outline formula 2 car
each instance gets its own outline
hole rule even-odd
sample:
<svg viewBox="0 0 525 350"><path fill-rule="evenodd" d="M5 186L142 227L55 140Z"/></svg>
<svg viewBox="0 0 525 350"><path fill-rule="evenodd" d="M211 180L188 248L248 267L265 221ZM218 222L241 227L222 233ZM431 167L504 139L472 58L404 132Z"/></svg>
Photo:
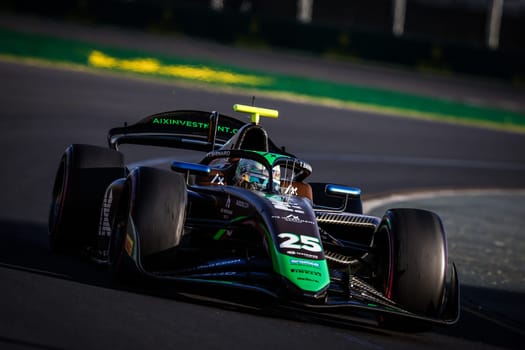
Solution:
<svg viewBox="0 0 525 350"><path fill-rule="evenodd" d="M224 289L232 296L237 291L264 296L286 309L339 319L370 316L382 326L401 325L406 330L418 329L422 325L452 325L459 319L459 284L455 265L448 262L446 234L440 219L435 213L416 209L389 209L382 218L363 214L360 189L329 183L309 183L305 181L313 170L309 164L275 145L259 122L260 117L278 117L278 111L253 106L235 105L233 110L251 115L251 123L213 112L182 110L151 115L134 124L111 129L108 135L109 147L74 144L68 147L61 159L53 189L49 223L49 244L54 251L89 255L92 260L107 265L117 277L166 282L184 290L185 285L219 297ZM202 160L196 164L173 160L169 169L140 166L127 168L119 148L123 144L171 147L204 152Z"/></svg>

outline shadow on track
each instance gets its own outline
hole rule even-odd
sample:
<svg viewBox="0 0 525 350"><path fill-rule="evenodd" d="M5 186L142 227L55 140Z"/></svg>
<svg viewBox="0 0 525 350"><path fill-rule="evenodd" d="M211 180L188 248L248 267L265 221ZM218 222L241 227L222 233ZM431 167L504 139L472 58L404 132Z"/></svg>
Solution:
<svg viewBox="0 0 525 350"><path fill-rule="evenodd" d="M42 344L15 339L7 337L1 337L0 335L0 347L3 343L3 346L13 346L23 348L33 349L52 350L59 350L63 348L58 347L50 346Z"/></svg>
<svg viewBox="0 0 525 350"><path fill-rule="evenodd" d="M525 294L523 293L461 285L461 290L462 296L461 300L462 306L460 322L453 327L446 329L436 329L437 333L445 334L449 336L465 339L475 342L512 349L521 349L525 341L524 304Z"/></svg>
<svg viewBox="0 0 525 350"><path fill-rule="evenodd" d="M2 231L0 235L0 266L7 268L25 271L58 278L66 279L98 286L108 287L111 283L110 276L106 273L101 271L88 262L80 259L76 259L72 257L53 254L49 249L47 231L47 225L36 223L5 220L0 220Z"/></svg>
<svg viewBox="0 0 525 350"><path fill-rule="evenodd" d="M163 286L124 285L113 280L105 268L98 267L88 261L78 258L53 254L49 249L46 224L7 220L0 220L0 267L48 276L104 288L128 291L137 294L141 294L219 308L232 311L247 313L270 318L276 317L289 320L319 323L328 326L370 333L388 337L420 337L416 335L401 334L360 324L332 322L305 315L276 313L268 303L262 302L254 306L235 302L234 298L225 303L211 298L196 298L186 294L179 294L173 287ZM477 302L477 296L481 296L485 300L504 300L508 306L514 308L514 312L519 313L525 294L467 286L462 286L462 316L458 325L448 328L435 328L433 332L477 343L508 348L520 348L525 341L525 331L524 324L516 321L499 312L487 310Z"/></svg>

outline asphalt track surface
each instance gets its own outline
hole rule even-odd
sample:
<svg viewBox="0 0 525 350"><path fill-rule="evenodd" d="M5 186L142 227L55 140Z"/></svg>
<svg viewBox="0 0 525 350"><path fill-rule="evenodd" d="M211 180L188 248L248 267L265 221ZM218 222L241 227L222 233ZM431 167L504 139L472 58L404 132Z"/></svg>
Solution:
<svg viewBox="0 0 525 350"><path fill-rule="evenodd" d="M2 197L0 208L0 348L18 349L107 348L248 348L257 349L280 348L389 349L450 348L519 348L524 340L523 301L525 291L521 282L494 289L477 281L474 275L463 288L464 307L461 322L455 327L409 335L357 326L340 327L174 298L157 291L129 288L111 281L106 271L100 270L81 260L51 254L48 249L46 224L52 183L60 155L69 143L105 144L107 130L126 121L131 122L151 113L173 109L213 109L229 115L233 103L250 103L248 96L190 89L170 84L0 62L0 158L2 162ZM525 188L525 139L523 135L347 111L260 98L257 105L280 109L279 121L263 121L276 143L310 161L314 167L313 180L327 180L361 187L365 194L376 195L396 191L451 188ZM171 153L130 149L128 161L136 163L149 158L186 157L176 152ZM506 300L491 309L491 302ZM505 223L505 217L491 218ZM460 227L447 227L452 232Z"/></svg>

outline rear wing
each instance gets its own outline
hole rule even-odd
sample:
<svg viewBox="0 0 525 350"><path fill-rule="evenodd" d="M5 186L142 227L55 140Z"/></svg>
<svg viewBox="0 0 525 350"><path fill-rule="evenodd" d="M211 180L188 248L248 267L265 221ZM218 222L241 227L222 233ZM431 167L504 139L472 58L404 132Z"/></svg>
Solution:
<svg viewBox="0 0 525 350"><path fill-rule="evenodd" d="M220 148L243 126L247 124L237 119L214 112L182 110L161 113L149 116L132 125L111 129L108 134L108 143L110 148L117 149L122 144L134 144L188 149L207 152Z"/></svg>

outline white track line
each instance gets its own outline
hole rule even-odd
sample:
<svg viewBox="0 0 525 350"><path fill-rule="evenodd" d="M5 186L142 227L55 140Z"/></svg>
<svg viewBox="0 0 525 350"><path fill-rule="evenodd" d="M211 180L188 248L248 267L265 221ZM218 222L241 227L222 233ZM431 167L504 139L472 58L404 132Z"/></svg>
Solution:
<svg viewBox="0 0 525 350"><path fill-rule="evenodd" d="M393 193L377 198L372 198L363 202L363 210L366 214L375 209L392 203L425 199L448 196L452 197L459 196L471 196L494 195L525 195L525 189L446 189L442 190L407 192Z"/></svg>

